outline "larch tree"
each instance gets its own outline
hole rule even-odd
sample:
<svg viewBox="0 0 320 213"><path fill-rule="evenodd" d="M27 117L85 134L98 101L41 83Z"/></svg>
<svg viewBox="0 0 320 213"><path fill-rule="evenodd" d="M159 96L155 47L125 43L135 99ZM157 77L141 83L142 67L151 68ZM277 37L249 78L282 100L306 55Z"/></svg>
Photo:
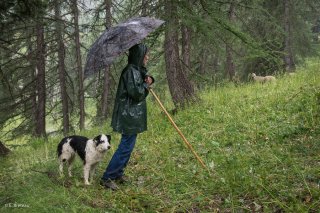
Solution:
<svg viewBox="0 0 320 213"><path fill-rule="evenodd" d="M192 34L191 28L184 24L182 24L181 27L181 36L182 34L181 41L182 42L181 47L182 51L181 51L183 66L182 66L186 71L190 69L191 59L190 53L191 49L191 32Z"/></svg>
<svg viewBox="0 0 320 213"><path fill-rule="evenodd" d="M66 76L65 55L65 48L63 36L64 34L64 23L62 19L61 14L60 8L61 2L60 0L56 0L54 1L55 11L55 29L56 39L58 50L58 68L59 78L60 90L62 106L63 126L63 131L64 135L68 134L70 130L69 109L68 102L68 98L66 82Z"/></svg>
<svg viewBox="0 0 320 213"><path fill-rule="evenodd" d="M166 23L164 47L165 55L166 73L170 91L175 107L183 107L187 103L194 100L195 97L195 93L193 85L187 77L187 73L183 71L181 64L179 52L179 34L176 26L179 26L178 11L177 5L175 1L171 0L166 0L164 6L166 13Z"/></svg>
<svg viewBox="0 0 320 213"><path fill-rule="evenodd" d="M46 87L45 74L46 76L45 67L45 55L46 55L44 35L44 25L43 18L39 17L36 24L36 68L35 72L36 82L36 105L34 119L35 117L35 135L38 136L45 136L46 134Z"/></svg>
<svg viewBox="0 0 320 213"><path fill-rule="evenodd" d="M226 43L226 73L228 76L230 81L232 81L234 79L235 75L235 65L233 60L232 45L232 38L229 37L231 36L227 36ZM235 10L236 0L232 0L230 3L230 4L228 12L228 18L230 23L233 23L235 19Z"/></svg>
<svg viewBox="0 0 320 213"><path fill-rule="evenodd" d="M107 66L104 68L103 85L101 100L99 108L100 109L100 113L102 120L108 119L107 118L109 109L110 109L109 97L110 89L110 66ZM105 3L105 23L106 29L110 28L112 24L112 16L111 12L112 4L112 0L105 0L104 5Z"/></svg>
<svg viewBox="0 0 320 213"><path fill-rule="evenodd" d="M295 68L294 58L292 50L292 42L293 38L291 26L291 19L290 17L291 13L291 9L292 5L290 0L285 0L283 1L284 13L284 57L284 64L285 70L286 72L290 72L294 70Z"/></svg>
<svg viewBox="0 0 320 213"><path fill-rule="evenodd" d="M82 67L81 52L80 34L79 25L79 18L78 1L76 0L71 0L71 5L73 16L74 37L76 53L76 66L78 81L78 92L79 110L80 114L79 115L79 127L82 131L85 127L85 108L84 89L84 85L83 87L84 80L84 76Z"/></svg>

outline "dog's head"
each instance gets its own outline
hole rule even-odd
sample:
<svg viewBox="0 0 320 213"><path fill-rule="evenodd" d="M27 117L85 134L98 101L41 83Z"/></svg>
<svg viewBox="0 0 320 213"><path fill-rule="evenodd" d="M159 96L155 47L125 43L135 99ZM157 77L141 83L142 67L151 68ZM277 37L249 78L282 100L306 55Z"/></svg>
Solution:
<svg viewBox="0 0 320 213"><path fill-rule="evenodd" d="M97 136L92 140L94 141L96 145L96 149L100 152L104 152L111 148L110 141L111 143L111 137L110 135L106 135L102 134Z"/></svg>

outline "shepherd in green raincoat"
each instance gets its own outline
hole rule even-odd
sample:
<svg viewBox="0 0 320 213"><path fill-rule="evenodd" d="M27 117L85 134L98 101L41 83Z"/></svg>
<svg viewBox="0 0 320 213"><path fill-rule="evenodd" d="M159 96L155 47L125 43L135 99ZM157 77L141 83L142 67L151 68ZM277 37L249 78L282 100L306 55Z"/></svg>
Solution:
<svg viewBox="0 0 320 213"><path fill-rule="evenodd" d="M135 144L137 136L137 134L147 130L147 117L146 98L149 93L148 88L154 81L153 77L147 75L147 70L145 66L149 58L147 46L143 44L137 44L129 49L128 64L123 70L119 82L114 107L111 125L114 131L121 133L121 140L119 145L104 173L101 182L102 185L113 190L117 190L118 188L115 182L122 183L126 181L124 177L124 170L129 160Z"/></svg>

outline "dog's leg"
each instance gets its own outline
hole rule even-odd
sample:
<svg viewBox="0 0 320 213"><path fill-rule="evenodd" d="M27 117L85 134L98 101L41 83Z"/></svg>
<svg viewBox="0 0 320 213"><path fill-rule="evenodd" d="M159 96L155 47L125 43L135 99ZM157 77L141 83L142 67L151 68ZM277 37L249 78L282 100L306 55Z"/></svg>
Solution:
<svg viewBox="0 0 320 213"><path fill-rule="evenodd" d="M69 177L72 177L72 164L74 160L74 157L76 156L72 155L67 162L68 164L68 173Z"/></svg>
<svg viewBox="0 0 320 213"><path fill-rule="evenodd" d="M95 172L97 164L96 162L95 164L91 165L90 178L90 182L93 182L93 179L95 175Z"/></svg>
<svg viewBox="0 0 320 213"><path fill-rule="evenodd" d="M88 182L89 178L89 174L91 169L91 165L87 164L85 164L84 167L84 179L85 185L90 185L89 180Z"/></svg>
<svg viewBox="0 0 320 213"><path fill-rule="evenodd" d="M65 163L61 160L59 160L60 165L59 166L59 172L61 178L63 175L63 163Z"/></svg>

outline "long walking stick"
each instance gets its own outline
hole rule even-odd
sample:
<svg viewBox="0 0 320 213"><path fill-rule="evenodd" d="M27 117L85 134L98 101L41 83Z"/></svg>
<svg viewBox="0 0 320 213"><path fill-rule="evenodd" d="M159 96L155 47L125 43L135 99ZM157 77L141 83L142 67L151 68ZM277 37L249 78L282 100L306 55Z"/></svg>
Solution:
<svg viewBox="0 0 320 213"><path fill-rule="evenodd" d="M199 161L203 168L208 170L209 171L208 169L202 160L197 154L194 150L192 146L187 140L173 120L157 96L152 89L153 88L149 88L149 90L151 93L155 98L162 109L167 116L169 120L183 140L187 146L192 152L198 161Z"/></svg>

